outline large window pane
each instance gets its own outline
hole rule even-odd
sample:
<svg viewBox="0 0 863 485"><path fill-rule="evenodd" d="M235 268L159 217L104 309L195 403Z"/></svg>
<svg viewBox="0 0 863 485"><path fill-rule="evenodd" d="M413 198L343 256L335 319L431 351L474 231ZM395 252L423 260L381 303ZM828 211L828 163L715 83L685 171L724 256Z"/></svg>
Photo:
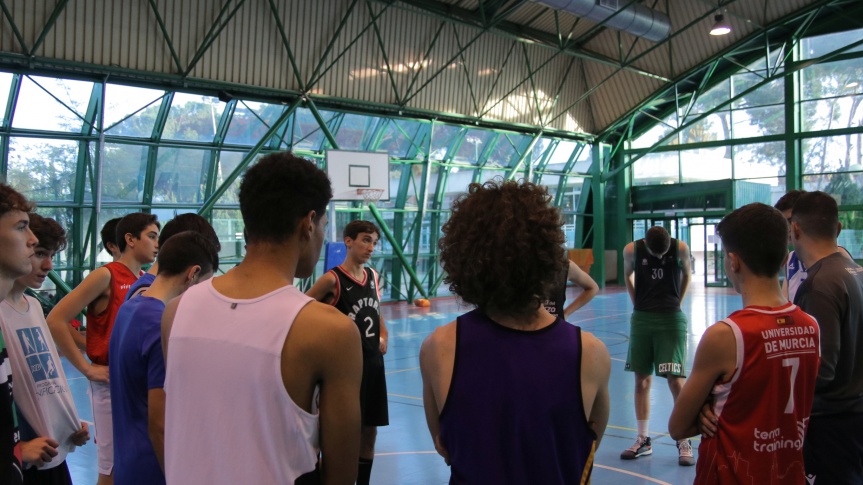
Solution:
<svg viewBox="0 0 863 485"><path fill-rule="evenodd" d="M730 156L731 152L730 147L720 147L707 149L685 150L680 152L682 182L689 182L730 179L732 178L731 160Z"/></svg>
<svg viewBox="0 0 863 485"><path fill-rule="evenodd" d="M801 99L806 100L846 96L863 93L863 58L845 60L811 65L800 72L801 94Z"/></svg>
<svg viewBox="0 0 863 485"><path fill-rule="evenodd" d="M730 112L719 112L710 115L686 128L683 129L680 134L681 143L683 144L725 140L731 138L730 125Z"/></svg>
<svg viewBox="0 0 863 485"><path fill-rule="evenodd" d="M102 183L101 188L103 201L116 201L141 202L143 198L143 188L149 149L145 146L108 143L105 149L105 156L102 167Z"/></svg>
<svg viewBox="0 0 863 485"><path fill-rule="evenodd" d="M370 137L378 123L383 121L379 118L361 115L349 114L345 114L339 126L335 138L340 149L347 150L360 150L364 148L368 137Z"/></svg>
<svg viewBox="0 0 863 485"><path fill-rule="evenodd" d="M156 118L161 104L161 100L165 93L164 91L120 85L108 84L106 88L106 108L104 118L107 134L114 135L147 138L151 137Z"/></svg>
<svg viewBox="0 0 863 485"><path fill-rule="evenodd" d="M732 147L734 162L734 176L738 179L769 177L776 177L784 174L786 161L785 156L785 144L781 142L764 143L741 145Z"/></svg>
<svg viewBox="0 0 863 485"><path fill-rule="evenodd" d="M809 101L800 103L801 111L801 125L802 131L818 131L859 126L863 125L863 110L860 106L863 101L863 96L852 96Z"/></svg>
<svg viewBox="0 0 863 485"><path fill-rule="evenodd" d="M782 103L784 99L784 83L782 79L778 79L770 82L764 85L736 100L732 104L735 109L743 107L751 107L773 105ZM754 72L745 72L732 76L732 95L736 96L753 87L765 81L768 76L767 71L756 71Z"/></svg>
<svg viewBox="0 0 863 485"><path fill-rule="evenodd" d="M677 115L673 114L662 122L659 122L632 142L632 148L651 148L671 133L677 126ZM678 143L677 136L672 136L662 144L673 145Z"/></svg>
<svg viewBox="0 0 863 485"><path fill-rule="evenodd" d="M863 29L858 29L849 31L829 34L803 39L801 42L802 48L802 57L805 59L817 58L858 41L863 40ZM858 52L863 50L863 46L858 46L844 52Z"/></svg>
<svg viewBox="0 0 863 485"><path fill-rule="evenodd" d="M254 146L259 141L278 119L286 108L281 105L243 101L238 101L225 138L225 144L244 145Z"/></svg>
<svg viewBox="0 0 863 485"><path fill-rule="evenodd" d="M172 203L198 203L203 201L203 194L206 182L206 176L212 151L206 150L182 149L175 148L159 148L153 191L153 203L157 204Z"/></svg>
<svg viewBox="0 0 863 485"><path fill-rule="evenodd" d="M325 138L325 136L318 123L312 114L311 111L305 108L296 108L292 127L293 131L293 148L314 151L319 151ZM323 111L321 114L325 122L329 122L333 116L330 112L325 115Z"/></svg>
<svg viewBox="0 0 863 485"><path fill-rule="evenodd" d="M803 177L803 185L805 190L810 191L819 190L827 193L834 197L839 205L863 205L863 172L848 172L841 173L814 175L807 175Z"/></svg>
<svg viewBox="0 0 863 485"><path fill-rule="evenodd" d="M75 186L78 150L78 143L73 141L45 139L36 139L13 137L10 140L7 181L27 198L37 201L68 201L73 199Z"/></svg>
<svg viewBox="0 0 863 485"><path fill-rule="evenodd" d="M679 159L678 152L664 152L647 154L633 164L633 185L652 185L661 184L678 183L680 174Z"/></svg>
<svg viewBox="0 0 863 485"><path fill-rule="evenodd" d="M863 162L863 144L861 138L863 134L848 134L850 135L804 139L802 143L804 156L803 161L803 174L817 174L833 172L840 172L859 171Z"/></svg>
<svg viewBox="0 0 863 485"><path fill-rule="evenodd" d="M244 224L239 209L225 210L217 210L212 211L212 225L218 237L221 244L220 259L238 260L245 256L245 243L243 234L244 228ZM220 266L220 271L225 271L230 268Z"/></svg>
<svg viewBox="0 0 863 485"><path fill-rule="evenodd" d="M454 159L455 161L473 164L477 164L484 150L488 144L496 138L496 133L486 130L470 129L466 135Z"/></svg>
<svg viewBox="0 0 863 485"><path fill-rule="evenodd" d="M842 225L842 230L838 238L838 244L846 249L859 262L863 257L863 211L840 211L839 216L839 220Z"/></svg>
<svg viewBox="0 0 863 485"><path fill-rule="evenodd" d="M221 102L217 98L183 93L175 93L163 133L162 138L165 139L204 142L213 142L220 119L226 104Z"/></svg>
<svg viewBox="0 0 863 485"><path fill-rule="evenodd" d="M446 156L455 139L455 137L460 135L463 128L454 125L436 124L434 126L432 137L432 151L430 155L430 159L443 160Z"/></svg>
<svg viewBox="0 0 863 485"><path fill-rule="evenodd" d="M84 123L83 118L90 100L94 83L89 82L34 76L22 76L20 90L12 125L16 128L68 132L80 132Z"/></svg>
<svg viewBox="0 0 863 485"><path fill-rule="evenodd" d="M380 142L378 146L378 150L388 152L391 157L398 158L403 158L407 157L412 148L416 148L420 154L426 151L426 143L422 140L415 140L417 134L421 127L421 123L407 120L394 120L390 119L385 121L387 124ZM412 141L418 145L413 147Z"/></svg>
<svg viewBox="0 0 863 485"><path fill-rule="evenodd" d="M732 111L733 127L732 125L733 137L737 139L761 136L783 134L785 131L785 118L783 106L773 106L769 107L765 107L741 109Z"/></svg>

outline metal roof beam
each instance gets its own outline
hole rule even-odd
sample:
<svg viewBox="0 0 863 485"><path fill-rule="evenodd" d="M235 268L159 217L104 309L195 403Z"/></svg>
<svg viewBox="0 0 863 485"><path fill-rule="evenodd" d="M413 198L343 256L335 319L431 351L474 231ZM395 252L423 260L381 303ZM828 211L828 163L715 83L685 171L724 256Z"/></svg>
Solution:
<svg viewBox="0 0 863 485"><path fill-rule="evenodd" d="M502 18L489 24L485 25L479 15L470 10L458 8L435 1L425 0L399 0L398 3L413 7L427 14L452 22L484 30L489 30L500 36L554 50L561 50L565 54L609 66L622 69L640 75L660 80L664 82L671 82L669 78L629 65L624 65L617 61L601 54L575 47L568 47L561 49L558 42L557 34L548 32L507 21ZM373 0L391 5L397 0Z"/></svg>

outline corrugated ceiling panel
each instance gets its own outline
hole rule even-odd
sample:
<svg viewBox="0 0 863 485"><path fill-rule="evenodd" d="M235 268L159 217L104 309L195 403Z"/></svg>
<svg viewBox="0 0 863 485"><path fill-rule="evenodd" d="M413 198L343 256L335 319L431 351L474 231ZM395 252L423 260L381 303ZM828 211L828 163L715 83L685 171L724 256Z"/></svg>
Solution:
<svg viewBox="0 0 863 485"><path fill-rule="evenodd" d="M21 1L13 3L7 5L11 11L12 16L18 29L21 33L28 50L32 48L42 28L53 10L55 2L47 0L33 0L25 2ZM0 45L3 51L19 53L24 53L5 14L0 21Z"/></svg>
<svg viewBox="0 0 863 485"><path fill-rule="evenodd" d="M395 104L396 99L386 72L384 57L374 32L370 25L371 17L365 3L359 1L344 27L338 35L332 49L324 60L324 66L321 70L320 81L311 87L316 93L371 102ZM337 32L340 17L331 17L332 24L328 30L328 35L319 38L319 56L324 54L323 50ZM366 76L358 75L358 69L375 69L382 71L382 75ZM399 14L399 10L390 8L383 15Z"/></svg>
<svg viewBox="0 0 863 485"><path fill-rule="evenodd" d="M235 16L227 23L209 48L205 50L191 72L192 77L218 80L230 83L264 86L282 89L297 88L288 61L287 54L272 15L266 7L250 2L240 7ZM197 41L196 52L201 48L206 31Z"/></svg>
<svg viewBox="0 0 863 485"><path fill-rule="evenodd" d="M595 113L598 129L604 128L623 115L639 102L664 85L661 81L645 77L631 72L621 71L613 76L609 81L598 88L594 96L594 106L599 108Z"/></svg>

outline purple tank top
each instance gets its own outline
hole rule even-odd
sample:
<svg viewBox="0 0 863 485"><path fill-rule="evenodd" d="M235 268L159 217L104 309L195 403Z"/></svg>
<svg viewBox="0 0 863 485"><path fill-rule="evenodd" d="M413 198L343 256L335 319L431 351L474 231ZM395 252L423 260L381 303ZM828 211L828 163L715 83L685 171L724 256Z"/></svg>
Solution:
<svg viewBox="0 0 863 485"><path fill-rule="evenodd" d="M591 472L595 447L595 433L588 427L581 394L581 329L558 318L552 325L536 331L519 331L498 325L477 309L458 318L454 369L448 395L440 416L441 440L450 457L452 484L492 483L501 485L534 483L546 485L585 483Z"/></svg>

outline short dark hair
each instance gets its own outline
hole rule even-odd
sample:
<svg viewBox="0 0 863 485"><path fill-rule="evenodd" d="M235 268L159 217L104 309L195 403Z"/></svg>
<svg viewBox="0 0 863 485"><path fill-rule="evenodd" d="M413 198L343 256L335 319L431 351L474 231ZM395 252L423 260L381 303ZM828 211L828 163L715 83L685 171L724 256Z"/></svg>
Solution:
<svg viewBox="0 0 863 485"><path fill-rule="evenodd" d="M0 216L4 215L8 212L15 211L15 210L23 212L30 213L34 211L35 205L20 193L7 184L0 183Z"/></svg>
<svg viewBox="0 0 863 485"><path fill-rule="evenodd" d="M37 246L41 247L50 251L61 251L66 248L67 241L65 229L54 219L44 217L36 213L29 213L29 227L38 240Z"/></svg>
<svg viewBox="0 0 863 485"><path fill-rule="evenodd" d="M117 241L117 225L121 219L120 217L111 219L104 224L100 232L101 239L103 248L108 252L108 244L110 243L115 245L119 247Z"/></svg>
<svg viewBox="0 0 863 485"><path fill-rule="evenodd" d="M792 222L798 223L802 232L813 239L826 240L836 240L839 231L838 208L836 200L827 193L820 191L806 193L800 196L795 203L792 210Z"/></svg>
<svg viewBox="0 0 863 485"><path fill-rule="evenodd" d="M756 276L773 277L777 275L782 267L787 254L788 234L788 223L780 210L762 203L751 203L733 211L722 219L716 228L726 252L736 254Z"/></svg>
<svg viewBox="0 0 863 485"><path fill-rule="evenodd" d="M790 190L783 195L776 203L774 207L781 212L791 210L796 202L807 191L801 190Z"/></svg>
<svg viewBox="0 0 863 485"><path fill-rule="evenodd" d="M312 211L316 211L316 221L325 214L327 205L332 197L332 190L328 176L311 162L287 152L279 152L264 156L246 172L241 184L239 194L240 207L245 227L245 234L249 243L262 242L279 243L284 241L293 234L300 219Z"/></svg>
<svg viewBox="0 0 863 485"><path fill-rule="evenodd" d="M359 235L361 233L377 234L378 238L381 236L378 228L374 223L363 220L355 220L348 223L343 230L343 238L356 239Z"/></svg>
<svg viewBox="0 0 863 485"><path fill-rule="evenodd" d="M125 234L132 234L135 239L141 239L141 233L148 227L154 224L158 227L161 227L158 221L157 215L153 214L148 214L140 212L136 212L125 215L117 224L116 233L116 240L120 253L125 252L126 245Z"/></svg>
<svg viewBox="0 0 863 485"><path fill-rule="evenodd" d="M214 272L218 270L219 260L217 251L211 240L201 233L189 230L175 234L166 241L164 246L160 246L158 270L157 275L175 276L181 274L190 267L196 265L200 266L203 273Z"/></svg>
<svg viewBox="0 0 863 485"><path fill-rule="evenodd" d="M647 232L645 238L645 243L648 249L655 255L663 255L669 250L671 243L671 239L669 234L666 229L660 226L652 226Z"/></svg>
<svg viewBox="0 0 863 485"><path fill-rule="evenodd" d="M440 259L447 274L444 281L464 301L475 305L483 311L526 317L536 311L547 295L560 285L568 264L563 245L565 241L560 210L550 205L551 197L545 187L526 182L491 180L483 184L471 183L467 193L459 196L452 205L451 216L442 228L443 236L438 242Z"/></svg>
<svg viewBox="0 0 863 485"><path fill-rule="evenodd" d="M170 237L185 231L193 231L201 234L209 240L214 246L217 252L221 250L221 244L215 231L209 222L203 217L194 213L184 213L176 216L165 224L159 235L158 242L160 249Z"/></svg>

